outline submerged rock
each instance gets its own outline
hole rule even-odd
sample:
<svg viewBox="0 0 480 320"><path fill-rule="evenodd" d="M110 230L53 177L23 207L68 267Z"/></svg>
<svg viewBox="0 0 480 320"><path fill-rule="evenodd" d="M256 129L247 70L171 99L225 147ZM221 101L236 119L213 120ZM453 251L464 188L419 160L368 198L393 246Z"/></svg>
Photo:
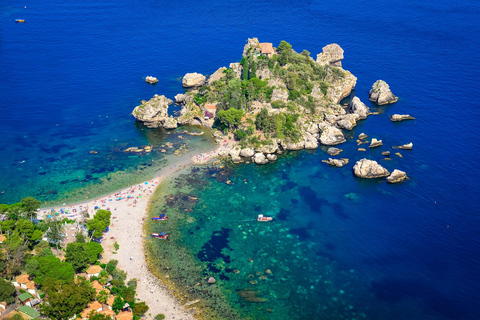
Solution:
<svg viewBox="0 0 480 320"><path fill-rule="evenodd" d="M387 182L392 183L397 183L402 182L406 179L408 179L408 178L405 172L404 172L400 170L396 169L386 178Z"/></svg>
<svg viewBox="0 0 480 320"><path fill-rule="evenodd" d="M383 144L382 140L377 140L376 138L372 138L371 145L370 143L369 148L373 148L378 147L383 145Z"/></svg>
<svg viewBox="0 0 480 320"><path fill-rule="evenodd" d="M327 153L332 156L335 156L341 153L344 150L337 148L333 147L329 147L331 148L328 148Z"/></svg>
<svg viewBox="0 0 480 320"><path fill-rule="evenodd" d="M382 105L391 104L398 101L398 97L395 96L391 91L388 84L385 81L381 80L377 80L372 86L372 88L369 93L369 100L379 105Z"/></svg>
<svg viewBox="0 0 480 320"><path fill-rule="evenodd" d="M389 175L391 173L386 169L384 168L375 161L366 159L365 158L356 162L353 168L355 175L361 178L366 178L371 179L384 177Z"/></svg>
<svg viewBox="0 0 480 320"><path fill-rule="evenodd" d="M267 301L265 298L261 298L257 296L259 292L260 291L248 290L242 290L244 291L239 291L236 293L246 301L256 303L261 303Z"/></svg>
<svg viewBox="0 0 480 320"><path fill-rule="evenodd" d="M155 77L151 76L147 76L145 79L145 82L152 84L154 84L158 82L158 79Z"/></svg>
<svg viewBox="0 0 480 320"><path fill-rule="evenodd" d="M406 115L396 114L392 114L394 115L390 116L390 120L393 122L397 122L405 120L414 120L415 118L407 114Z"/></svg>
<svg viewBox="0 0 480 320"><path fill-rule="evenodd" d="M208 282L207 280L208 284L212 284L216 283L216 279L213 277L209 277Z"/></svg>

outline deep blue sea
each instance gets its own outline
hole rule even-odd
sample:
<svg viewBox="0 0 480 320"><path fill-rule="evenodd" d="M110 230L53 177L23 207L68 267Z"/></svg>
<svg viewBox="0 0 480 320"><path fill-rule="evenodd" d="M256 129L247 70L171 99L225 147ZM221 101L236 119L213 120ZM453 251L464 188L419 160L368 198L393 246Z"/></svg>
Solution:
<svg viewBox="0 0 480 320"><path fill-rule="evenodd" d="M279 170L276 177L268 167L239 166L235 174L255 177L263 183L269 178L279 185L264 189L259 205L275 204L270 214L278 216L282 208L290 211L281 224L292 227L300 245L310 243L316 251L298 250L311 257L323 257L335 263L335 270L354 271L368 292L348 300L378 309L366 314L369 319L480 319L480 252L479 229L480 146L477 140L479 111L476 100L480 75L479 1L423 1L203 1L45 1L33 3L3 0L0 8L0 202L13 203L30 194L45 201L59 200L79 192L85 186L102 185L103 191L117 188L149 175L148 170L166 165L162 154L131 155L121 152L126 146L161 145L168 140L181 145L179 135L136 127L130 113L139 102L158 93L171 97L182 91L181 78L187 72L213 73L217 68L239 60L247 37L257 37L263 42L289 41L297 51L308 50L315 56L329 43L337 43L346 51L342 66L358 77L355 95L381 114L369 118L354 129L342 147L351 164L341 169L330 168L320 161L327 156L322 148L313 153L301 152L271 167ZM382 139L385 146L414 142L413 150L382 164L390 170L396 168L406 171L411 179L400 185L388 185L384 182L355 179L351 173L353 162L364 157L381 160L380 150L357 153L356 137L360 132ZM368 90L377 79L385 79L400 100L391 106L376 108L368 102ZM387 117L393 113L409 113L417 118L413 121L392 124ZM285 285L301 292L309 286L292 276ZM192 151L209 145L210 141L192 139ZM156 76L160 81L153 86L143 82L146 75ZM304 306L314 305L313 292ZM24 24L14 23L17 18L26 19ZM288 260L292 257L282 256L275 261ZM330 318L340 318L338 310ZM238 188L236 192L254 192Z"/></svg>

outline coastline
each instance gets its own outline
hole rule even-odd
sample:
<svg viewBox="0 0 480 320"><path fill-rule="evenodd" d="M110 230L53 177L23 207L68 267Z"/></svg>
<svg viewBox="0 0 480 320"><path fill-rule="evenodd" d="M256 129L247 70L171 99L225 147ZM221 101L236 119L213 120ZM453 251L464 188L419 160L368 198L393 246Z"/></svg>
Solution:
<svg viewBox="0 0 480 320"><path fill-rule="evenodd" d="M58 212L62 210L66 212L58 216L62 218L81 219L80 211L86 209L91 218L95 212L95 208L110 210L112 214L110 229L104 236L102 243L104 250L101 262L106 263L112 259L118 260L118 266L127 273L127 279L137 279L137 295L139 299L145 301L149 308L145 319L153 319L156 315L161 313L165 315L167 319L195 319L166 286L148 267L145 246L145 222L148 217L148 210L151 203L150 199L159 185L172 176L193 165L204 165L215 160L231 147L229 140L222 145L218 145L213 149L192 156L188 153L182 156L174 163L163 168L157 172L154 178L139 184L132 185L112 193L91 198L82 202L77 202L47 209L43 207L37 216L44 218L53 210ZM114 244L119 244L119 250L115 253ZM116 201L120 197L124 199ZM67 232L67 242L69 241Z"/></svg>

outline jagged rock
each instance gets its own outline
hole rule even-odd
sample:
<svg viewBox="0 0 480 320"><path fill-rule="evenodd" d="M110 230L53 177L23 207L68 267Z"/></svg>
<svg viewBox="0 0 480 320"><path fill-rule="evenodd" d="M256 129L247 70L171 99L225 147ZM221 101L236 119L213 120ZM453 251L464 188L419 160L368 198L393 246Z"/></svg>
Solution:
<svg viewBox="0 0 480 320"><path fill-rule="evenodd" d="M320 85L317 84L316 83L312 89L311 96L316 100L321 100L325 96L323 92L321 90Z"/></svg>
<svg viewBox="0 0 480 320"><path fill-rule="evenodd" d="M141 105L138 106L133 110L132 115L139 121L143 122L146 127L151 128L155 128L160 127L168 116L168 110L169 100L163 94L162 96L154 95L148 102L143 100Z"/></svg>
<svg viewBox="0 0 480 320"><path fill-rule="evenodd" d="M329 147L331 148L328 148L327 153L332 156L335 156L341 153L344 150L337 148L333 147Z"/></svg>
<svg viewBox="0 0 480 320"><path fill-rule="evenodd" d="M216 279L213 277L209 277L207 282L209 283L207 284L212 284L216 283Z"/></svg>
<svg viewBox="0 0 480 320"><path fill-rule="evenodd" d="M240 156L244 157L249 158L253 156L254 156L255 152L250 148L245 148L240 150Z"/></svg>
<svg viewBox="0 0 480 320"><path fill-rule="evenodd" d="M172 117L167 117L169 118L166 118L163 124L163 127L166 129L173 129L177 128L178 124L176 119Z"/></svg>
<svg viewBox="0 0 480 320"><path fill-rule="evenodd" d="M271 79L273 77L273 73L267 68L265 68L256 71L257 78L261 79L262 80Z"/></svg>
<svg viewBox="0 0 480 320"><path fill-rule="evenodd" d="M268 161L264 154L262 153L255 153L253 159L253 161L257 164L264 164L268 163Z"/></svg>
<svg viewBox="0 0 480 320"><path fill-rule="evenodd" d="M325 65L327 64L336 67L342 67L341 62L341 61L344 57L343 52L344 54L344 51L338 44L334 43L326 46L322 48L322 53L318 54L316 62L320 64L321 65Z"/></svg>
<svg viewBox="0 0 480 320"><path fill-rule="evenodd" d="M288 90L286 89L274 89L271 96L271 101L282 101L286 103L288 100Z"/></svg>
<svg viewBox="0 0 480 320"><path fill-rule="evenodd" d="M356 121L360 118L358 114L348 114L339 117L336 123L340 128L348 130L352 130L356 125Z"/></svg>
<svg viewBox="0 0 480 320"><path fill-rule="evenodd" d="M407 143L409 144L405 144L397 147L398 149L407 150L412 150L413 146L413 143Z"/></svg>
<svg viewBox="0 0 480 320"><path fill-rule="evenodd" d="M175 98L175 103L177 104L181 104L185 102L186 100L186 98L184 94L177 94L176 96L175 94L174 100Z"/></svg>
<svg viewBox="0 0 480 320"><path fill-rule="evenodd" d="M270 78L268 82L268 86L280 88L286 88L286 84L285 83L282 79L277 77L278 78Z"/></svg>
<svg viewBox="0 0 480 320"><path fill-rule="evenodd" d="M378 147L383 145L382 140L377 140L376 138L372 138L371 145L370 143L369 147L372 148Z"/></svg>
<svg viewBox="0 0 480 320"><path fill-rule="evenodd" d="M308 132L306 132L303 138L304 138L304 148L312 150L313 149L317 149L318 147L318 140L316 136Z"/></svg>
<svg viewBox="0 0 480 320"><path fill-rule="evenodd" d="M301 150L305 148L305 141L303 140L301 140L297 142L283 141L281 141L282 148L285 150Z"/></svg>
<svg viewBox="0 0 480 320"><path fill-rule="evenodd" d="M408 179L408 178L405 172L404 172L400 170L396 169L386 178L387 182L392 183L397 183L402 182L406 179Z"/></svg>
<svg viewBox="0 0 480 320"><path fill-rule="evenodd" d="M341 130L327 123L324 122L319 124L319 127L321 131L320 138L319 137L320 142L324 145L336 145L345 142L346 140Z"/></svg>
<svg viewBox="0 0 480 320"><path fill-rule="evenodd" d="M226 67L221 67L210 76L208 80L208 85L212 85L214 81L217 81L224 77L225 75L224 71L226 70Z"/></svg>
<svg viewBox="0 0 480 320"><path fill-rule="evenodd" d="M320 130L318 126L318 123L309 123L305 125L304 128L305 131L310 133L314 135L319 133Z"/></svg>
<svg viewBox="0 0 480 320"><path fill-rule="evenodd" d="M385 81L381 80L377 80L372 86L372 88L369 93L369 100L379 105L391 104L392 103L396 102L398 99L391 91L388 84Z"/></svg>
<svg viewBox="0 0 480 320"><path fill-rule="evenodd" d="M243 161L240 157L240 149L238 148L232 148L229 152L229 154L232 159L232 161L236 163L239 162Z"/></svg>
<svg viewBox="0 0 480 320"><path fill-rule="evenodd" d="M327 98L334 103L338 104L344 98L348 96L355 87L357 79L355 76L348 71L341 71L345 73L344 77L338 77L333 81L331 81L329 86L327 90Z"/></svg>
<svg viewBox="0 0 480 320"><path fill-rule="evenodd" d="M269 161L275 161L277 160L277 156L274 154L267 154L266 156Z"/></svg>
<svg viewBox="0 0 480 320"><path fill-rule="evenodd" d="M367 106L357 97L354 97L350 103L348 105L348 113L355 114L359 115L359 119L366 119L368 115L372 114L371 113Z"/></svg>
<svg viewBox="0 0 480 320"><path fill-rule="evenodd" d="M381 153L383 154L382 155L386 157L389 157L390 155L390 151L385 151Z"/></svg>
<svg viewBox="0 0 480 320"><path fill-rule="evenodd" d="M183 78L182 82L182 86L185 88L197 88L202 86L205 85L206 79L207 78L203 75L198 73L187 73Z"/></svg>
<svg viewBox="0 0 480 320"><path fill-rule="evenodd" d="M152 84L154 84L158 82L158 79L155 77L151 76L147 76L145 79L145 82Z"/></svg>
<svg viewBox="0 0 480 320"><path fill-rule="evenodd" d="M407 114L403 115L399 114L394 114L390 116L390 120L393 122L397 122L405 120L412 120L416 119L414 117Z"/></svg>
<svg viewBox="0 0 480 320"><path fill-rule="evenodd" d="M359 140L363 140L363 139L367 138L367 135L363 133L361 133L358 137Z"/></svg>
<svg viewBox="0 0 480 320"><path fill-rule="evenodd" d="M249 38L247 39L247 43L244 47L243 53L242 56L244 57L254 53L261 53L261 50L258 38Z"/></svg>
<svg viewBox="0 0 480 320"><path fill-rule="evenodd" d="M267 154L272 154L276 152L277 152L279 146L278 145L278 141L275 139L273 139L270 143L266 145L262 145L261 147L256 148L256 152L261 152Z"/></svg>
<svg viewBox="0 0 480 320"><path fill-rule="evenodd" d="M322 160L322 162L324 162L332 166L338 167L342 167L347 164L348 164L349 160L350 159L345 158L339 159L334 159L330 158L327 160Z"/></svg>
<svg viewBox="0 0 480 320"><path fill-rule="evenodd" d="M229 68L233 70L235 73L236 78L241 78L243 70L243 68L241 64L237 62L238 63L230 63Z"/></svg>
<svg viewBox="0 0 480 320"><path fill-rule="evenodd" d="M390 174L388 170L384 168L375 161L366 159L365 158L356 162L353 168L355 175L361 178L367 178L369 179L374 178L378 178L387 176Z"/></svg>

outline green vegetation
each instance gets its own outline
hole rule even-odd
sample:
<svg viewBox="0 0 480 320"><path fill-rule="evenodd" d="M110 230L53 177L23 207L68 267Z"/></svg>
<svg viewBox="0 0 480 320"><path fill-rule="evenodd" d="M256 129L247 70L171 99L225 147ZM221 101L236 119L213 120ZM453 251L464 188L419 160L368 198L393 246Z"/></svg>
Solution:
<svg viewBox="0 0 480 320"><path fill-rule="evenodd" d="M110 222L111 212L106 210L100 209L96 212L96 213L93 218L87 221L87 226L89 233L90 231L91 236L98 238L102 236L103 232L110 224Z"/></svg>
<svg viewBox="0 0 480 320"><path fill-rule="evenodd" d="M15 288L13 284L1 278L0 279L0 301L6 301L7 303L8 304L13 302L15 298Z"/></svg>
<svg viewBox="0 0 480 320"><path fill-rule="evenodd" d="M65 261L71 263L76 272L81 272L89 266L87 265L96 263L99 254L103 253L103 249L100 244L95 242L83 243L78 243L74 242L67 245L66 252Z"/></svg>

